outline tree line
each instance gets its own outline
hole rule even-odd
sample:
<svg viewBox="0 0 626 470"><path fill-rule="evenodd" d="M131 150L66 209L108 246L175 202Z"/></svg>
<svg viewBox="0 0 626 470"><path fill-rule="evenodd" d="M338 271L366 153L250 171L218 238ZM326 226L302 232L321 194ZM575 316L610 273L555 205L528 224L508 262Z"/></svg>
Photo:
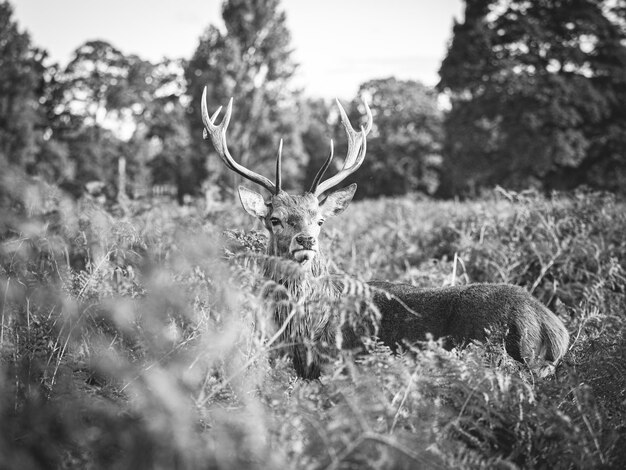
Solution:
<svg viewBox="0 0 626 470"><path fill-rule="evenodd" d="M193 56L154 63L125 53L104 40L91 40L77 47L68 65L50 64L45 50L35 45L14 19L10 2L0 2L0 165L12 165L77 193L89 181L100 181L111 195L117 192L119 164L124 161L128 195L138 197L157 185L175 188L178 199L210 190L228 194L236 182L203 138L199 106L204 86L213 110L234 98L234 113L228 133L229 147L239 162L271 176L280 137L284 139L284 178L287 189L305 189L327 155L331 136L339 155L346 144L333 103L310 98L291 83L298 66L291 56L290 33L279 0L225 0L222 7L223 29L210 25L201 35ZM437 87L393 78L373 79L361 85L356 97L345 105L356 124L361 115L359 95L368 98L376 123L368 140L368 158L350 182L359 182L361 198L419 192L443 197L470 196L496 184L512 188L567 189L582 185L624 193L626 164L626 0L552 0L467 0L464 21L456 23Z"/></svg>

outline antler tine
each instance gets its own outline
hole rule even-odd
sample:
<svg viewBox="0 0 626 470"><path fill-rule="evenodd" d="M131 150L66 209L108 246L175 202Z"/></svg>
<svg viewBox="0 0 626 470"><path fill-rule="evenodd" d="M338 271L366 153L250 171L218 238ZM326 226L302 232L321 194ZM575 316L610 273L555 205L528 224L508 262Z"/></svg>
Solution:
<svg viewBox="0 0 626 470"><path fill-rule="evenodd" d="M222 106L220 106L211 117L210 120L211 123L214 123L217 117L221 111L222 110ZM207 130L206 127L203 130L203 139L205 139L209 138L209 135ZM203 111L203 117L204 115L204 109Z"/></svg>
<svg viewBox="0 0 626 470"><path fill-rule="evenodd" d="M353 128L345 111L339 100L336 100L340 114L342 123L346 131L348 138L348 151L342 169L336 174L327 180L321 183L317 180L318 185L312 191L314 195L319 196L342 181L357 170L363 162L366 154L366 136L371 130L373 123L373 119L371 111L365 99L363 101L368 119L366 125L361 127L360 133Z"/></svg>
<svg viewBox="0 0 626 470"><path fill-rule="evenodd" d="M278 194L282 189L281 167L282 161L283 139L280 139L279 148L276 163L276 183L275 194Z"/></svg>
<svg viewBox="0 0 626 470"><path fill-rule="evenodd" d="M222 108L221 107L209 118L206 98L207 88L205 87L202 95L201 110L202 118L205 128L203 135L206 138L208 134L216 151L228 168L245 178L263 187L272 193L276 193L276 186L267 178L252 171L237 163L231 155L228 149L226 139L226 132L232 113L233 98L230 99L222 122L216 126L215 122Z"/></svg>
<svg viewBox="0 0 626 470"><path fill-rule="evenodd" d="M330 151L329 155L320 169L316 175L309 191L310 193L315 194L319 184L323 176L329 167L333 158L334 154L334 146L332 138L330 141Z"/></svg>

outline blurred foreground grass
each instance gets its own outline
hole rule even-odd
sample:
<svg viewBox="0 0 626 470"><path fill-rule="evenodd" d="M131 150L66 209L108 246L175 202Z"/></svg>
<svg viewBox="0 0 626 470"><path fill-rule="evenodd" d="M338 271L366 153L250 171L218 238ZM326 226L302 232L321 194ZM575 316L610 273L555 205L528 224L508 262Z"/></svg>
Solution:
<svg viewBox="0 0 626 470"><path fill-rule="evenodd" d="M133 205L132 215L114 214L90 200L68 201L56 188L5 172L0 183L0 396L0 468L181 468L266 469L299 468L621 468L626 458L626 236L626 206L609 195L587 192L546 197L499 190L481 200L463 203L421 200L410 197L354 203L344 214L329 222L323 242L337 269L358 280L380 279L399 280L425 286L473 282L507 282L523 285L565 320L573 339L569 354L553 379L538 381L490 345L449 352L432 343L398 357L374 342L368 354L358 358L337 357L319 382L299 381L272 338L274 327L259 298L264 283L256 267L265 239L235 202L205 216L199 206L180 208L164 200Z"/></svg>

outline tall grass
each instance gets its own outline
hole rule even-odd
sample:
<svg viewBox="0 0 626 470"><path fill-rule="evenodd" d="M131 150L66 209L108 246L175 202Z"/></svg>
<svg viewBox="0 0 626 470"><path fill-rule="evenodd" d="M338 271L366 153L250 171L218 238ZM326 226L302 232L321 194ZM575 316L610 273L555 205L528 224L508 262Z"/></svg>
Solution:
<svg viewBox="0 0 626 470"><path fill-rule="evenodd" d="M70 201L54 188L15 174L4 174L0 191L0 289L1 293L0 366L0 468L14 468L620 468L626 446L626 322L624 312L626 217L623 204L607 194L583 192L545 196L497 191L480 200L466 203L418 200L411 197L355 203L325 229L326 253L344 279L355 279L333 307L344 314L359 314L360 280L389 279L430 286L481 281L520 283L565 320L574 341L555 378L539 381L504 354L498 344L474 345L462 351L447 351L434 341L395 355L372 339L364 356L333 355L320 381L307 382L297 379L282 350L261 295L268 283L258 272L266 239L236 205L205 215L202 207L177 207L164 200L134 205L132 216L118 215L91 200Z"/></svg>

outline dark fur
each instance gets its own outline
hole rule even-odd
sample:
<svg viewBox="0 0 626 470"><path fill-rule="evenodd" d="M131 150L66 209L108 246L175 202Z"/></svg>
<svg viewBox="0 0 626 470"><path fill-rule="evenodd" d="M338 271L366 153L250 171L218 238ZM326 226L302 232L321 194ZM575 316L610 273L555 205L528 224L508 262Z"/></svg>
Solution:
<svg viewBox="0 0 626 470"><path fill-rule="evenodd" d="M447 338L449 346L463 346L473 340L484 341L489 338L503 341L508 354L518 361L525 363L541 376L549 375L566 352L569 342L569 335L562 321L523 288L506 284L476 284L430 289L421 289L410 285L385 282L369 282L376 290L373 300L382 315L379 330L379 339L393 348L405 341L412 342L424 340L429 332L435 338Z"/></svg>
<svg viewBox="0 0 626 470"><path fill-rule="evenodd" d="M317 379L321 373L321 366L329 352L326 346L334 343L334 331L330 311L319 308L321 298L334 298L339 294L337 285L329 281L319 280L322 274L327 274L327 268L320 264L320 258L315 258L305 270L294 263L290 263L281 258L268 258L264 267L264 275L280 284L284 289L271 289L262 295L272 303L275 324L280 327L287 322L279 341L287 345L286 350L291 359L298 376L308 379ZM298 309L297 314L288 321L293 308ZM302 302L301 307L295 306Z"/></svg>

